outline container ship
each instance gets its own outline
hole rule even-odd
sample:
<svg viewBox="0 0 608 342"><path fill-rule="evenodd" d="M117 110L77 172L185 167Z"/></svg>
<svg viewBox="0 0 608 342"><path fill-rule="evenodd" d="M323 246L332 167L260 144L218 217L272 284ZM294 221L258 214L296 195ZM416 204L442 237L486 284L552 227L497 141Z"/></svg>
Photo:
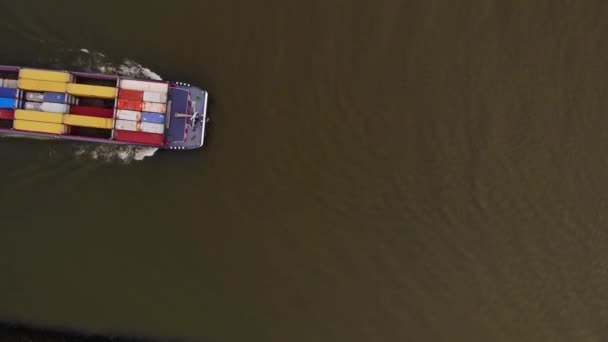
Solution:
<svg viewBox="0 0 608 342"><path fill-rule="evenodd" d="M200 88L186 83L137 79L104 74L8 66L0 66L0 136L20 136L69 140L96 143L152 147L171 150L190 150L202 147L204 143L207 115L208 93Z"/></svg>

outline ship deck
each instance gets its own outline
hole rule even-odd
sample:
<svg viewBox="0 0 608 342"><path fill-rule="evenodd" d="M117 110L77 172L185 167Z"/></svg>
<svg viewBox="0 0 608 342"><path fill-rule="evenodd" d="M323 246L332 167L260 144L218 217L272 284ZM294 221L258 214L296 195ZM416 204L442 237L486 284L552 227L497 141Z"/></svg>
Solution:
<svg viewBox="0 0 608 342"><path fill-rule="evenodd" d="M173 88L169 90L171 102L168 114L166 141L169 149L192 149L201 147L204 143L205 128L207 117L206 109L207 105L207 93L198 88L185 86Z"/></svg>
<svg viewBox="0 0 608 342"><path fill-rule="evenodd" d="M204 143L207 114L208 93L200 88L181 83L123 78L116 75L24 68L9 66L0 66L0 134L59 139L126 145L152 146L165 149L186 150L202 147ZM47 103L46 95L59 96L62 100L56 103ZM126 87L138 82L140 89ZM52 112L44 108L58 108L62 111ZM127 92L132 96L141 96L137 99L126 98ZM13 98L4 98L1 94L14 94Z"/></svg>

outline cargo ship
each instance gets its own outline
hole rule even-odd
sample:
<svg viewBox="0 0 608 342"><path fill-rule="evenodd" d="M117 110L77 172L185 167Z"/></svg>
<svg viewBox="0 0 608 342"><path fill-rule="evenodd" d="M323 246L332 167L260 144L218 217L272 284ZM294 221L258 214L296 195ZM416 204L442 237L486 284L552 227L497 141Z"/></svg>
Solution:
<svg viewBox="0 0 608 342"><path fill-rule="evenodd" d="M61 139L84 142L151 147L170 150L191 150L204 146L207 117L208 93L200 88L186 83L138 79L105 74L11 66L0 66L0 136L21 136L39 138Z"/></svg>

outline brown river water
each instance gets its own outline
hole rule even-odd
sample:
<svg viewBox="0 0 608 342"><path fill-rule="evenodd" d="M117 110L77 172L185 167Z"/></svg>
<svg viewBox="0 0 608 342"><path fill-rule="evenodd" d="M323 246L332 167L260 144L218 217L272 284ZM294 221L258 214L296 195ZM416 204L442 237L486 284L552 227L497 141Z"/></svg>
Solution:
<svg viewBox="0 0 608 342"><path fill-rule="evenodd" d="M212 121L206 147L190 153L100 147L68 142L0 138L0 319L59 329L205 341L600 341L608 339L608 181L608 158L604 154L608 139L608 3L601 1L354 1L328 0L326 1L107 1L103 3L76 1L0 1L0 63L111 72L189 82L210 90Z"/></svg>

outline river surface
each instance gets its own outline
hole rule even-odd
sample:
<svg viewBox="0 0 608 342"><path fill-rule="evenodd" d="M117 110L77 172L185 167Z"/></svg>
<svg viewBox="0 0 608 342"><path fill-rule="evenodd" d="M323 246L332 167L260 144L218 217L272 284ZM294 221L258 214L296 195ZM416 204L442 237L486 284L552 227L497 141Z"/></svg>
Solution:
<svg viewBox="0 0 608 342"><path fill-rule="evenodd" d="M210 90L212 121L206 147L193 153L102 147L66 142L0 138L0 319L61 329L207 341L601 341L608 336L608 49L608 4L604 1L389 1L310 0L306 1L181 1L168 2L3 1L0 5L0 63L114 73L189 82Z"/></svg>

